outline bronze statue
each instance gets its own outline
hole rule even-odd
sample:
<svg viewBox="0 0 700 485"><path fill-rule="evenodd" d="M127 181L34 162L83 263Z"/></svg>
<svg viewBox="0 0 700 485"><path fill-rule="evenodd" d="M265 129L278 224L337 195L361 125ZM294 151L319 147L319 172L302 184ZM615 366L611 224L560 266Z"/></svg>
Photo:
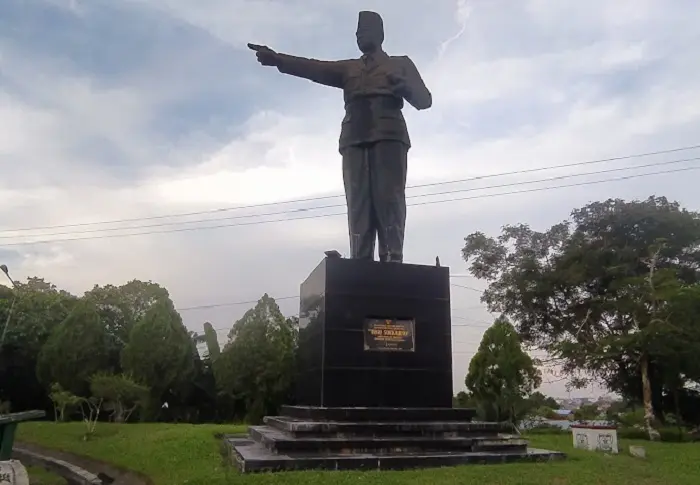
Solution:
<svg viewBox="0 0 700 485"><path fill-rule="evenodd" d="M351 258L374 259L375 238L379 241L379 261L402 262L406 214L405 191L408 153L410 141L404 118L401 111L405 100L419 110L431 108L432 97L413 62L406 56L389 56L382 49L384 35L382 18L375 12L363 11L358 14L357 44L363 55L358 59L324 61L293 56L276 52L266 46L248 44L249 48L256 51L257 59L263 66L275 66L282 73L304 78L323 85L343 89L346 115L343 119L339 147L343 163L343 175L348 213Z"/></svg>

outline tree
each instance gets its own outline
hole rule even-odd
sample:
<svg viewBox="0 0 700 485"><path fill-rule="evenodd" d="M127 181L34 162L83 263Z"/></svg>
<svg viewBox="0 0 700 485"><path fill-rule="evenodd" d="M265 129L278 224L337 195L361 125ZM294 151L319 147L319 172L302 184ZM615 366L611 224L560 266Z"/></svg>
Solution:
<svg viewBox="0 0 700 485"><path fill-rule="evenodd" d="M605 412L606 420L613 422L616 422L620 420L620 416L627 412L630 408L630 404L624 400L617 400L612 402Z"/></svg>
<svg viewBox="0 0 700 485"><path fill-rule="evenodd" d="M246 410L246 419L251 422L257 422L267 413L274 413L277 409L289 396L294 378L297 330L294 319L286 319L281 313L274 299L265 294L258 302L255 307L247 311L242 318L235 323L229 335L229 342L225 347L215 364L216 381L221 390L242 401Z"/></svg>
<svg viewBox="0 0 700 485"><path fill-rule="evenodd" d="M153 415L159 412L161 406L168 394L179 394L192 376L196 349L180 316L168 300L157 302L147 310L141 320L135 324L130 333L128 342L122 352L122 368L137 381L150 389L150 405L147 410Z"/></svg>
<svg viewBox="0 0 700 485"><path fill-rule="evenodd" d="M128 341L130 333L135 324L144 318L147 311L159 302L164 302L168 304L172 304L168 291L157 283L133 280L121 286L107 285L103 286L95 285L92 290L85 293L84 297L94 302L105 326L108 336L110 359L117 368L120 364L120 357L122 350Z"/></svg>
<svg viewBox="0 0 700 485"><path fill-rule="evenodd" d="M538 416L547 419L551 420L555 420L559 418L559 417L553 408L548 406L544 405L539 407L535 408L531 411L534 416Z"/></svg>
<svg viewBox="0 0 700 485"><path fill-rule="evenodd" d="M596 420L600 416L601 412L596 404L584 404L574 411L574 419L578 421L587 421Z"/></svg>
<svg viewBox="0 0 700 485"><path fill-rule="evenodd" d="M106 350L106 333L102 324L96 308L90 301L83 300L76 305L66 319L52 331L48 339L40 351L37 366L37 375L47 388L57 382L63 389L77 395L84 396L88 395L90 376L102 370L108 370L108 356Z"/></svg>
<svg viewBox="0 0 700 485"><path fill-rule="evenodd" d="M602 379L610 389L625 394L626 376L638 374L642 397L646 407L649 433L653 434L653 396L655 387L661 392L670 375L683 375L682 368L668 366L668 357L675 352L670 342L678 340L668 323L669 300L683 286L696 284L699 280L700 254L700 217L661 197L651 197L644 201L627 202L617 199L593 203L572 212L572 220L560 223L543 232L535 232L526 225L506 226L497 240L476 232L467 237L463 253L473 275L490 283L482 298L492 312L500 312L518 322L518 330L525 343L546 349L572 378L572 385L582 387L592 378Z"/></svg>
<svg viewBox="0 0 700 485"><path fill-rule="evenodd" d="M81 402L81 398L65 390L57 383L53 383L50 388L50 392L49 396L54 405L54 416L56 421L64 422L66 418L66 411L70 412L71 411L79 406Z"/></svg>
<svg viewBox="0 0 700 485"><path fill-rule="evenodd" d="M561 407L557 401L554 398L546 396L540 392L536 391L531 394L527 399L528 405L533 409L544 407L554 410L560 409Z"/></svg>
<svg viewBox="0 0 700 485"><path fill-rule="evenodd" d="M13 299L14 306L5 337L0 350L0 396L10 402L14 411L40 408L51 409L45 385L39 382L36 372L38 354L54 328L64 321L77 299L65 291L58 290L55 286L42 278L30 277L26 283L16 282L16 288L12 289L4 287L0 287L0 321L4 327Z"/></svg>
<svg viewBox="0 0 700 485"><path fill-rule="evenodd" d="M515 423L522 411L524 398L540 385L541 377L531 357L522 350L519 338L514 328L506 318L500 316L484 334L478 350L471 361L466 379L466 385L482 409L493 409L484 413L497 421L505 419Z"/></svg>
<svg viewBox="0 0 700 485"><path fill-rule="evenodd" d="M208 355L209 359L213 362L217 359L221 352L220 346L218 342L218 338L217 334L215 330L210 322L204 322L204 336L207 347Z"/></svg>
<svg viewBox="0 0 700 485"><path fill-rule="evenodd" d="M147 387L139 384L130 376L125 374L114 374L101 372L92 376L90 380L90 389L92 396L104 402L104 409L112 411L110 417L116 422L121 423L126 422L133 412L140 406L146 402L149 391Z"/></svg>
<svg viewBox="0 0 700 485"><path fill-rule="evenodd" d="M453 397L453 407L458 408L478 408L478 403L474 397L474 396L464 391L459 391L457 395Z"/></svg>

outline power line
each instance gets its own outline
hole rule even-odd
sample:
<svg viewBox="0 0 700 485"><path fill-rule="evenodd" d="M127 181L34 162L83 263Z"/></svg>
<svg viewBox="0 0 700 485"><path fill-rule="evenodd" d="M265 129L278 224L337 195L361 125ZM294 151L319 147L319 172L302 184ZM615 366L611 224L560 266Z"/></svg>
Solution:
<svg viewBox="0 0 700 485"><path fill-rule="evenodd" d="M247 300L228 302L209 304L199 305L187 307L177 308L176 309L178 312L222 307L230 306L234 306L246 304L255 304L260 300L258 299L254 300ZM300 297L297 295L289 295L291 296L276 297L272 297L275 301L297 299ZM464 287L457 284L451 283L452 286ZM454 317L457 318L464 318L462 317ZM476 291L482 291L478 290L474 289ZM481 323L487 323L486 321Z"/></svg>
<svg viewBox="0 0 700 485"><path fill-rule="evenodd" d="M489 327L491 325L485 326L470 324L457 324L453 323L452 322L451 327L467 327L480 329L484 329ZM230 331L232 327L233 326L229 327L213 327L216 332L221 332ZM292 315L289 317L295 316L299 316L297 315Z"/></svg>
<svg viewBox="0 0 700 485"><path fill-rule="evenodd" d="M120 237L127 237L204 230L208 230L232 227L257 225L281 222L285 222L326 217L345 216L346 212L335 213L262 221L255 221L244 223L224 224L212 226L182 228L178 228L161 231L151 231L122 234L108 234L84 237L42 240L23 242L3 243L2 246L22 246L51 243L101 239ZM554 186L529 189L491 194L487 194L416 203L407 205L417 206L460 201L519 194L582 186L626 180L655 175L659 175L700 169L700 166L679 169L653 172L606 179Z"/></svg>
<svg viewBox="0 0 700 485"><path fill-rule="evenodd" d="M209 214L231 211L264 207L286 204L309 202L332 199L345 196L342 194L296 199L287 201L264 203L191 212L112 220L44 226L39 226L6 230L1 232L16 232L73 227L79 227L92 225L109 224L132 222ZM506 176L518 175L543 171L582 166L632 159L692 150L700 148L700 144L683 147L601 159L528 169L471 177L470 178L407 186L407 189L421 188L466 182Z"/></svg>
<svg viewBox="0 0 700 485"><path fill-rule="evenodd" d="M482 290L468 286L464 285L457 284L455 283L451 283L451 286L469 290L480 293L484 293L482 292L486 290Z"/></svg>
<svg viewBox="0 0 700 485"><path fill-rule="evenodd" d="M196 310L215 308L221 307L242 305L245 304L254 304L258 303L259 299L255 299L257 300L253 300L219 303L202 305L179 308L176 309L178 312ZM275 301L286 300L290 299L299 298L299 296L287 296L283 297L275 297L274 299Z"/></svg>
<svg viewBox="0 0 700 485"><path fill-rule="evenodd" d="M36 236L47 237L82 234L100 233L125 230L148 229L159 227L176 226L186 224L195 224L252 218L293 214L312 211L345 207L344 203L327 205L252 214L237 215L220 218L167 222L134 226L90 229L79 231L69 231L39 234L19 235L15 234L9 235L0 235L0 239L6 239L20 237L29 237ZM700 160L700 156L692 158L682 159L625 167L620 167L597 171L563 175L535 180L514 182L480 187L475 187L407 196L406 199L410 199L443 195L499 188L527 185L579 177L609 173L676 164ZM10 232L25 232L31 229L1 230L0 234ZM452 181L450 182L442 182L442 184L460 182Z"/></svg>

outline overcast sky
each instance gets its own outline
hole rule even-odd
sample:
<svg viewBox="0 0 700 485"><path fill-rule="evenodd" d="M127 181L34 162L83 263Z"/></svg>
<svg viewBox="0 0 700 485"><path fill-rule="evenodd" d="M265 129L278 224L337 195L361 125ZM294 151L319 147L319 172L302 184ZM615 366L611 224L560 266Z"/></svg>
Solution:
<svg viewBox="0 0 700 485"><path fill-rule="evenodd" d="M135 278L164 284L179 308L259 299L264 292L276 297L285 314L297 313L299 285L330 248L348 254L345 217L344 208L343 197L238 210L217 209L343 194L337 145L342 109L342 93L259 66L245 42L262 43L282 52L325 59L357 57L354 35L359 9L373 9L384 16L387 53L412 56L434 97L433 109L421 112L405 108L413 145L409 155L409 185L418 185L700 144L700 2L689 0L374 0L1 0L0 17L0 257L18 280L37 274L78 295L97 284L121 284ZM406 262L434 265L435 255L457 275L466 275L467 265L459 258L464 236L477 230L496 235L503 224L525 222L540 230L567 217L572 208L612 196L630 199L662 194L699 210L698 171L683 171L612 182L500 196L494 194L700 166L698 161L516 185L527 181L698 157L699 150L409 190L409 204L458 198L462 200L409 207L405 251ZM455 391L462 389L469 361L490 318L474 290L452 287ZM220 330L220 340L248 305L182 310L185 325L198 332L206 319ZM197 215L96 225L79 224L193 212ZM485 284L469 277L454 277L454 283L479 289ZM565 396L562 382L543 385L544 392ZM12 229L63 225L73 226L21 232ZM264 220L296 219L306 219L260 224ZM412 197L451 190L452 194ZM140 236L112 237L131 232Z"/></svg>

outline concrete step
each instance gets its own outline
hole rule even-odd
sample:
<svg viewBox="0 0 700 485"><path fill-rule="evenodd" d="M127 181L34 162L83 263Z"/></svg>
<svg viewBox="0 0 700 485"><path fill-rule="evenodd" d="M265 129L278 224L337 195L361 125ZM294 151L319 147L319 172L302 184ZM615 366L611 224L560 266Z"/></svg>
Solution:
<svg viewBox="0 0 700 485"><path fill-rule="evenodd" d="M312 436L318 437L335 435L350 436L389 436L416 435L442 437L460 437L494 435L513 432L513 426L509 423L495 423L460 421L323 421L303 419L286 416L271 416L263 418L265 424L295 437Z"/></svg>
<svg viewBox="0 0 700 485"><path fill-rule="evenodd" d="M389 436L351 436L295 437L277 429L267 426L254 426L249 428L249 437L274 453L305 453L312 452L322 454L360 454L370 452L395 453L404 452L463 451L521 451L527 449L527 441L517 438L512 435L475 436L465 437L434 437L417 435Z"/></svg>
<svg viewBox="0 0 700 485"><path fill-rule="evenodd" d="M328 407L306 406L281 406L281 414L290 417L314 421L349 421L353 422L366 421L454 421L468 422L472 420L476 414L475 409L459 408L406 408L384 407Z"/></svg>
<svg viewBox="0 0 700 485"><path fill-rule="evenodd" d="M449 466L469 464L498 464L512 462L535 462L562 459L566 456L562 453L537 449L528 449L510 452L491 452L485 451L475 452L465 451L443 452L418 452L347 454L290 454L274 453L259 443L247 438L227 438L226 443L231 461L244 473L295 470L319 469L326 470L393 470Z"/></svg>

